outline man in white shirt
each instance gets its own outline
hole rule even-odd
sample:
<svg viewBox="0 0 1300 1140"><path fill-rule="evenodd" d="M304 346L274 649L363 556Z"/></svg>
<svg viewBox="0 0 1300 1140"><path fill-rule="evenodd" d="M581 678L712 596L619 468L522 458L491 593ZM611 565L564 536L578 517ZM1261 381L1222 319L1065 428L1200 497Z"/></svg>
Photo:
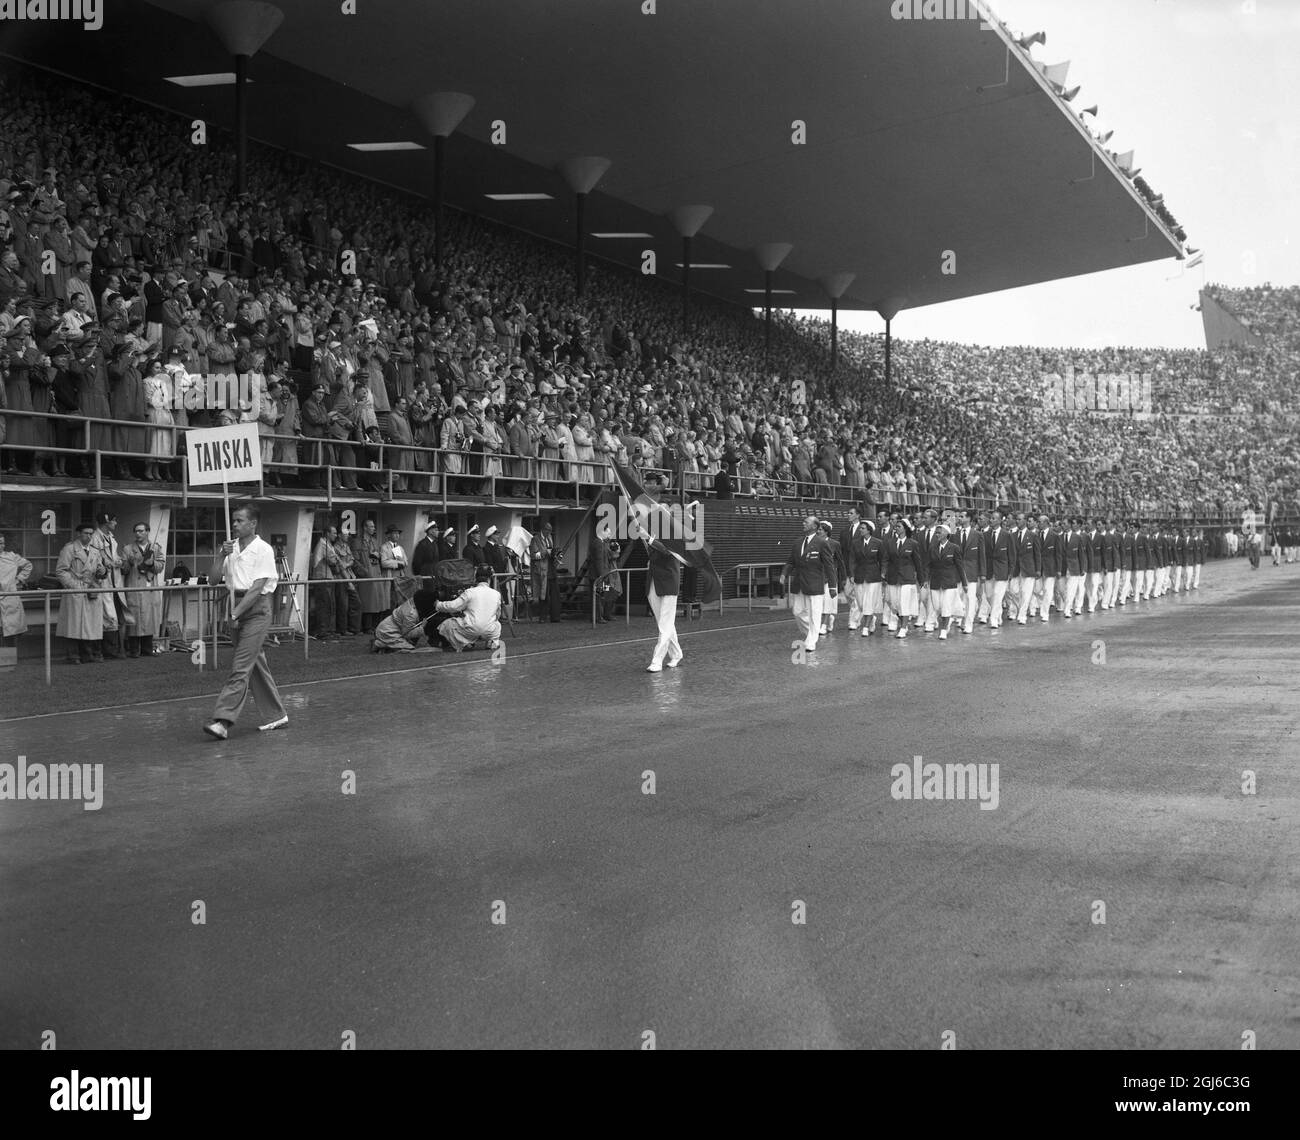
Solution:
<svg viewBox="0 0 1300 1140"><path fill-rule="evenodd" d="M501 628L499 618L503 597L491 586L492 567L483 563L475 572L475 586L463 591L455 600L437 603L437 612L453 615L438 625L437 633L450 647L450 651L458 652L471 647L480 639L486 640L489 649L495 649L500 643Z"/></svg>
<svg viewBox="0 0 1300 1140"><path fill-rule="evenodd" d="M286 727L289 720L262 650L272 619L272 599L279 581L272 548L256 534L261 514L255 506L241 505L232 514L232 527L237 539L223 543L210 576L214 584L224 577L230 589L232 609L230 627L234 659L229 676L218 697L212 721L204 725L205 733L223 741L239 716L251 691L259 709L272 718L260 727L261 732Z"/></svg>

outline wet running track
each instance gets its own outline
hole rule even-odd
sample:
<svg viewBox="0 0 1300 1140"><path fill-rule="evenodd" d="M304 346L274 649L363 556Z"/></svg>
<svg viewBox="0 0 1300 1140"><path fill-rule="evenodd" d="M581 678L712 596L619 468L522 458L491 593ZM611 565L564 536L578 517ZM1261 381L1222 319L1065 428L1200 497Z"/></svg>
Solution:
<svg viewBox="0 0 1300 1140"><path fill-rule="evenodd" d="M947 1030L962 1048L1238 1048L1247 1029L1263 1048L1300 1047L1300 741L1296 740L1300 565L1250 572L1242 561L1208 566L1199 592L1082 619L899 641L837 633L805 664L791 663L792 625L683 633L684 667L646 675L651 643L574 649L502 662L437 659L429 671L288 688L289 730L259 735L251 708L228 742L211 742L198 731L211 699L0 723L0 762L104 763L103 805L0 800L0 1046L32 1049L53 1028L60 1048L336 1048L348 1030L362 1047L638 1047L649 1029L660 1047L936 1047ZM899 799L896 766L917 756L925 763L999 765L996 808L968 799Z"/></svg>

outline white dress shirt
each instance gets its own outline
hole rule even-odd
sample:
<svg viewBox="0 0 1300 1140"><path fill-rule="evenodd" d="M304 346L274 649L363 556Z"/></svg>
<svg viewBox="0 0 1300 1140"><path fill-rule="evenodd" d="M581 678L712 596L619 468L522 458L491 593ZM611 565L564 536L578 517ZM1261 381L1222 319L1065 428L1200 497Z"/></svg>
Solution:
<svg viewBox="0 0 1300 1140"><path fill-rule="evenodd" d="M225 557L223 574L231 587L236 592L247 591L258 579L266 578L266 583L261 591L263 595L274 593L278 583L278 577L273 550L269 544L256 535L242 551L236 539L236 550Z"/></svg>

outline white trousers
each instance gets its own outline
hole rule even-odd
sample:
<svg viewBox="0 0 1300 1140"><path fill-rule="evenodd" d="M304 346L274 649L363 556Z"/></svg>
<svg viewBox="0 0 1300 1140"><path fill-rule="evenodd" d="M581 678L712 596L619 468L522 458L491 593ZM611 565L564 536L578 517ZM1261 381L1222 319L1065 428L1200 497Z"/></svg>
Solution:
<svg viewBox="0 0 1300 1140"><path fill-rule="evenodd" d="M1194 572L1192 582L1192 588L1199 588L1199 584L1201 569L1201 564L1197 563L1193 568Z"/></svg>
<svg viewBox="0 0 1300 1140"><path fill-rule="evenodd" d="M1045 620L1049 617L1052 606L1055 600L1055 588L1057 580L1055 576L1048 576L1038 578L1035 592L1036 606L1039 615Z"/></svg>
<svg viewBox="0 0 1300 1140"><path fill-rule="evenodd" d="M964 594L964 601L963 626L968 630L972 630L979 610L979 585L977 581L968 581Z"/></svg>
<svg viewBox="0 0 1300 1140"><path fill-rule="evenodd" d="M1103 575L1096 571L1087 573L1087 604L1090 611L1097 611Z"/></svg>
<svg viewBox="0 0 1300 1140"><path fill-rule="evenodd" d="M1067 615L1081 612L1083 603L1085 583L1085 575L1067 575L1064 594L1063 613Z"/></svg>
<svg viewBox="0 0 1300 1140"><path fill-rule="evenodd" d="M1133 593L1133 572L1131 568L1124 568L1118 575L1117 602L1123 604Z"/></svg>
<svg viewBox="0 0 1300 1140"><path fill-rule="evenodd" d="M807 649L815 649L819 638L824 600L824 594L811 595L792 593L790 597L793 615Z"/></svg>
<svg viewBox="0 0 1300 1140"><path fill-rule="evenodd" d="M1115 602L1118 580L1118 572L1113 570L1104 572L1102 587L1102 604L1104 608L1111 608Z"/></svg>
<svg viewBox="0 0 1300 1140"><path fill-rule="evenodd" d="M1150 597L1154 591L1155 585L1156 571L1153 569L1148 569L1141 572L1143 576L1141 593L1143 597Z"/></svg>
<svg viewBox="0 0 1300 1140"><path fill-rule="evenodd" d="M997 628L1002 624L1003 616L1003 605L1009 582L1004 580L988 579L985 583L985 598L980 608L981 615L987 614L990 628Z"/></svg>
<svg viewBox="0 0 1300 1140"><path fill-rule="evenodd" d="M1026 576L1021 576L1018 581L1018 592L1019 604L1016 616L1018 621L1027 621L1036 592L1037 579Z"/></svg>
<svg viewBox="0 0 1300 1140"><path fill-rule="evenodd" d="M647 600L658 625L658 639L652 659L652 665L662 666L666 657L675 661L680 659L683 655L675 629L677 595L659 597L652 584L647 594Z"/></svg>

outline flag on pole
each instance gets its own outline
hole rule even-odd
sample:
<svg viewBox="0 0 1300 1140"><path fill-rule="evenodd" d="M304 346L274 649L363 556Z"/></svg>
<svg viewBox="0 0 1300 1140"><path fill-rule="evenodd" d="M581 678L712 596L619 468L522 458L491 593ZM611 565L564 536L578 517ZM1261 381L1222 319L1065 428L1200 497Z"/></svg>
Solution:
<svg viewBox="0 0 1300 1140"><path fill-rule="evenodd" d="M625 501L623 509L629 513L645 533L641 536L648 546L654 546L669 554L684 567L697 571L697 600L703 604L711 604L721 598L721 581L711 561L711 546L705 541L696 546L688 546L684 535L666 534L663 526L650 526L650 519L657 514L672 520L673 513L645 489L634 470L618 464L612 464L616 480ZM700 505L695 503L686 509L700 509ZM654 537L656 532L662 537Z"/></svg>

